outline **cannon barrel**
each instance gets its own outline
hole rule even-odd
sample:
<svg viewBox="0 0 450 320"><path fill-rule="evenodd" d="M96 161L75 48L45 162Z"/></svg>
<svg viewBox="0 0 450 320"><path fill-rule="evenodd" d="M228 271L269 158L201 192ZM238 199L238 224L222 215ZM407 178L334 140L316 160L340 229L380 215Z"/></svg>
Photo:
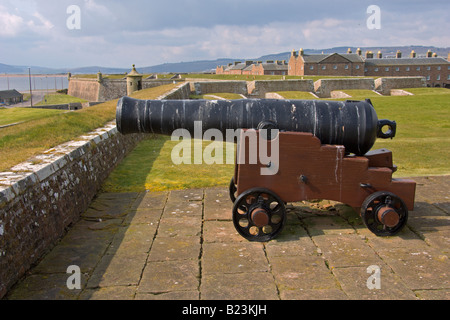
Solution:
<svg viewBox="0 0 450 320"><path fill-rule="evenodd" d="M123 134L134 133L154 133L170 135L176 129L185 128L193 135L195 121L201 121L203 133L210 128L218 129L225 135L227 129L269 129L274 128L284 131L308 132L315 135L324 144L343 145L348 152L358 155L363 155L371 149L377 137L382 138L391 138L395 136L395 121L379 120L370 100L360 101L294 100L256 99L224 100L140 100L127 97L122 97L118 102L116 112L116 120L118 131ZM382 130L387 126L388 131Z"/></svg>

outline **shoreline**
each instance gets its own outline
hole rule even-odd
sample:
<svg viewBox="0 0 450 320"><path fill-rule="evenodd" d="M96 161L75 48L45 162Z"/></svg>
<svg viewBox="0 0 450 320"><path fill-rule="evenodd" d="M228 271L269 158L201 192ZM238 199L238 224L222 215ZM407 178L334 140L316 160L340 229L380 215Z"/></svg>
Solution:
<svg viewBox="0 0 450 320"><path fill-rule="evenodd" d="M67 77L67 74L31 74L31 77L45 77L43 76L52 77ZM0 78L15 77L29 77L29 75L27 74L0 74Z"/></svg>

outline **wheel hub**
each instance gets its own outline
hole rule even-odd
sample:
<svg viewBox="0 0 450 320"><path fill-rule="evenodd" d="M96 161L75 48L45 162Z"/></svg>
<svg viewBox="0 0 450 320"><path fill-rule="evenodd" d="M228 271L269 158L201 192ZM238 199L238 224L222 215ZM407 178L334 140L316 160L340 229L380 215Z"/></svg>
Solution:
<svg viewBox="0 0 450 320"><path fill-rule="evenodd" d="M262 208L255 208L251 213L251 218L253 222L257 227L261 227L265 226L269 224L269 216L266 210Z"/></svg>
<svg viewBox="0 0 450 320"><path fill-rule="evenodd" d="M392 208L388 206L382 206L378 211L378 219L380 222L388 227L394 227L399 223L400 219L400 217L398 213Z"/></svg>

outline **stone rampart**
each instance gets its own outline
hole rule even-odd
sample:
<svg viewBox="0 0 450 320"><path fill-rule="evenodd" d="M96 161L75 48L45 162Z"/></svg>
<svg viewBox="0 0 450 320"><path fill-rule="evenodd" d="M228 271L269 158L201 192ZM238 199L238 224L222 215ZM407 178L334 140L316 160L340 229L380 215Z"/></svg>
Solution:
<svg viewBox="0 0 450 320"><path fill-rule="evenodd" d="M127 95L127 90L126 79L109 79L103 78L100 82L96 79L80 78L71 77L69 81L68 95L84 99L90 102L103 102L113 100ZM151 79L142 80L142 89L151 88L176 82L184 82L184 80L176 79L163 79L159 80Z"/></svg>
<svg viewBox="0 0 450 320"><path fill-rule="evenodd" d="M271 92L290 91L303 91L310 92L314 91L314 85L312 80L257 80L248 83L248 91L250 96L254 98L263 98L267 95L265 94Z"/></svg>
<svg viewBox="0 0 450 320"><path fill-rule="evenodd" d="M12 168L7 172L0 172L0 298L4 296L11 286L25 274L40 257L48 251L55 242L63 236L67 228L79 219L81 213L87 209L91 201L98 191L102 183L114 168L137 143L142 139L144 135L123 135L118 133L114 122L77 139L61 145Z"/></svg>
<svg viewBox="0 0 450 320"><path fill-rule="evenodd" d="M314 90L316 95L320 98L331 98L331 92L337 90L374 90L375 87L373 78L351 78L349 79L343 78L341 79L320 79L314 82Z"/></svg>
<svg viewBox="0 0 450 320"><path fill-rule="evenodd" d="M196 95L202 95L212 93L233 93L247 95L247 81L203 81L201 82L194 82L191 89Z"/></svg>
<svg viewBox="0 0 450 320"><path fill-rule="evenodd" d="M69 83L68 91L68 95L80 98L89 101L98 101L99 94L100 84L96 79L94 79L70 78Z"/></svg>
<svg viewBox="0 0 450 320"><path fill-rule="evenodd" d="M384 78L379 78L375 80L375 90L383 95L391 95L391 90L395 89L414 88L422 87L426 87L426 79L423 77L382 77Z"/></svg>

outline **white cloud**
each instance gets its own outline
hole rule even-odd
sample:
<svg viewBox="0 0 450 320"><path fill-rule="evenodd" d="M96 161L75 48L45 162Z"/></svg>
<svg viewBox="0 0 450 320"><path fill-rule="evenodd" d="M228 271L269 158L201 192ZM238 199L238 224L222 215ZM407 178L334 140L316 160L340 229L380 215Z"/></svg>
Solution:
<svg viewBox="0 0 450 320"><path fill-rule="evenodd" d="M33 30L31 31L40 32L46 32L51 29L55 26L47 19L41 14L39 12L35 12L31 15L35 18L36 18L39 23L38 24L33 20L29 20L26 24Z"/></svg>
<svg viewBox="0 0 450 320"><path fill-rule="evenodd" d="M256 58L263 55L288 51L295 49L318 49L336 46L389 46L419 44L443 47L450 43L448 14L449 1L435 0L438 4L431 6L421 1L409 0L407 6L397 2L377 0L381 10L381 30L368 30L366 26L368 0L329 2L325 6L323 1L305 2L286 0L256 0L252 1L232 0L215 1L199 0L192 1L174 0L169 2L136 0L126 2L106 0L3 0L0 6L0 38L5 49L0 52L0 63L68 66L100 65L120 67L127 66L132 62L142 66L171 62L226 58ZM66 26L66 7L73 3L81 8L81 30L69 30ZM25 44L29 50L22 50Z"/></svg>
<svg viewBox="0 0 450 320"><path fill-rule="evenodd" d="M7 8L1 5L0 6L0 36L11 37L13 37L17 35L20 31L24 23L23 18L17 15L11 14L7 12Z"/></svg>
<svg viewBox="0 0 450 320"><path fill-rule="evenodd" d="M114 17L114 15L106 6L98 4L93 0L84 0L84 8L92 13L101 15L105 17Z"/></svg>

